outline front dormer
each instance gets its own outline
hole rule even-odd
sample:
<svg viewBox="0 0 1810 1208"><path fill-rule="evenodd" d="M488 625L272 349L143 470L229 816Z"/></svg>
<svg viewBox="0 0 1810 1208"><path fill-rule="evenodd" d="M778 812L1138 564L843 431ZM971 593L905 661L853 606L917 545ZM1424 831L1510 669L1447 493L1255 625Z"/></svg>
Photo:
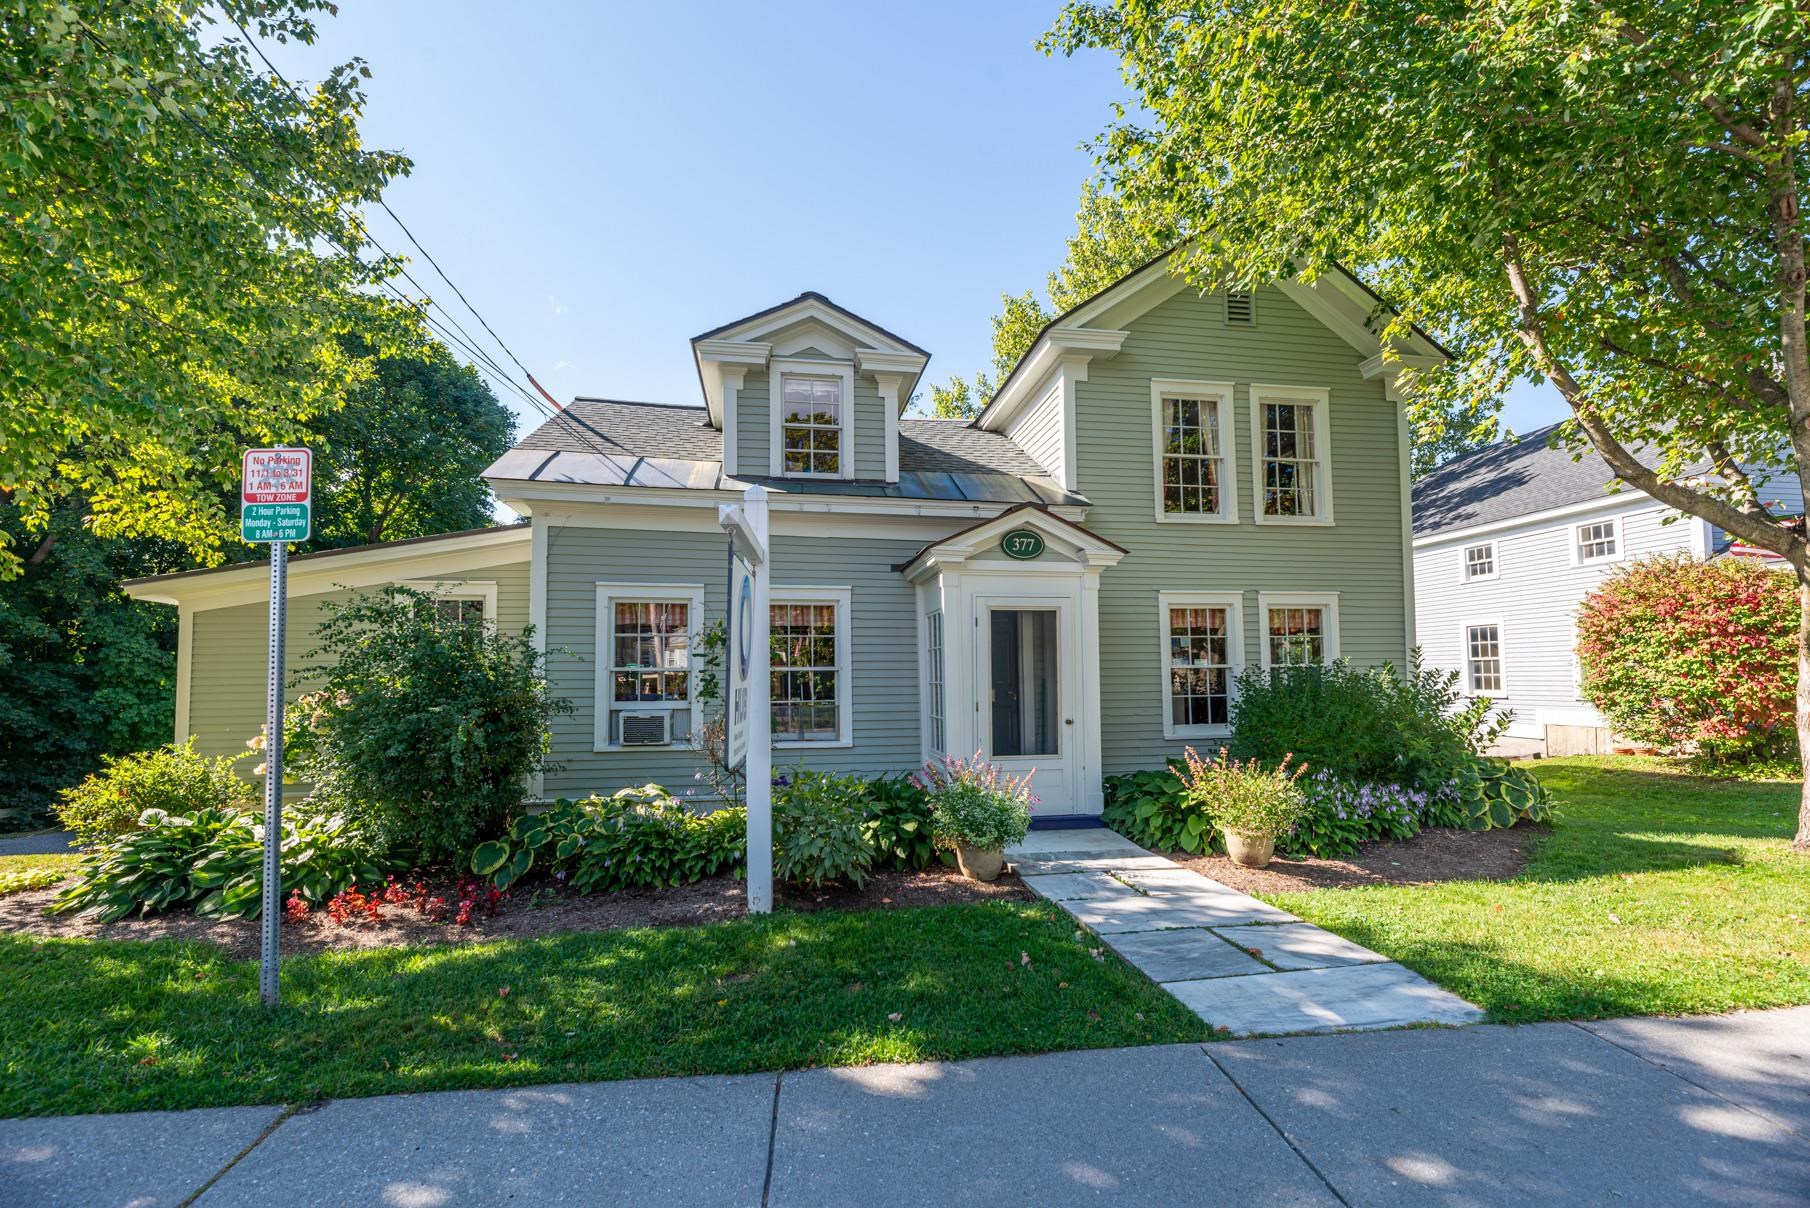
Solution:
<svg viewBox="0 0 1810 1208"><path fill-rule="evenodd" d="M711 424L723 433L723 473L736 478L899 481L899 417L914 392L929 358L927 352L809 291L792 300L694 337L692 344Z"/></svg>

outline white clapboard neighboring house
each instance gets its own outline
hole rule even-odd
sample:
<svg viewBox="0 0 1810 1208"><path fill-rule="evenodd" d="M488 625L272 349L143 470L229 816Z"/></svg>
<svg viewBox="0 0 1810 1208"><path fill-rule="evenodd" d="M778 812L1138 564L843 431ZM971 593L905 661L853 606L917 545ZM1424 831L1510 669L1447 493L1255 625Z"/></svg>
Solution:
<svg viewBox="0 0 1810 1208"><path fill-rule="evenodd" d="M1575 612L1582 599L1617 565L1654 554L1685 552L1704 558L1730 551L1728 535L1703 520L1681 514L1620 481L1595 452L1576 458L1568 448L1553 446L1556 425L1454 460L1422 479L1413 490L1413 535L1417 640L1429 665L1456 670L1467 695L1494 697L1515 716L1498 749L1508 755L1552 755L1608 752L1614 741L1606 720L1582 698L1575 646ZM1768 482L1761 492L1769 505L1793 514L1803 507L1797 481L1787 478Z"/></svg>

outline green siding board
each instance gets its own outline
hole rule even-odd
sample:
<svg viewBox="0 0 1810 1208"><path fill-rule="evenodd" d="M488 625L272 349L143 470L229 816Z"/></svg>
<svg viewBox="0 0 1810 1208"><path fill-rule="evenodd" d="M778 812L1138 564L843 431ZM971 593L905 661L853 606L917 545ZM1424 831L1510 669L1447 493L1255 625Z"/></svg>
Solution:
<svg viewBox="0 0 1810 1208"><path fill-rule="evenodd" d="M770 473L771 436L769 402L769 374L763 369L751 369L746 372L743 385L736 393L736 409L738 474L760 476Z"/></svg>
<svg viewBox="0 0 1810 1208"><path fill-rule="evenodd" d="M1366 381L1357 370L1363 357L1274 287L1258 290L1255 326L1227 327L1217 299L1183 291L1130 323L1124 346L1116 357L1095 360L1076 394L1079 489L1094 503L1086 527L1130 551L1117 566L1103 572L1100 588L1102 759L1106 774L1158 766L1188 744L1163 738L1163 689L1157 597L1162 590L1242 591L1246 666L1259 662L1258 591L1337 591L1341 653L1360 664L1401 663L1407 654L1397 408L1385 398L1381 381ZM1156 523L1150 384L1153 377L1235 382L1233 429L1239 494L1236 526ZM1325 527L1259 526L1255 522L1248 386L1253 382L1323 387L1330 391L1334 526Z"/></svg>
<svg viewBox="0 0 1810 1208"><path fill-rule="evenodd" d="M573 702L574 712L554 720L552 760L562 766L544 779L547 796L575 796L654 781L678 792L696 786L697 757L686 747L595 752L596 584L603 583L703 585L706 623L724 614L727 568L725 539L718 534L556 526L549 531L547 610L549 668L555 693ZM894 772L916 767L919 754L918 673L914 590L892 567L915 553L921 542L864 539L848 540L778 536L773 542L776 596L788 585L851 588L851 691L854 745L814 751L774 750L775 770L797 766L861 773Z"/></svg>
<svg viewBox="0 0 1810 1208"><path fill-rule="evenodd" d="M852 418L854 426L853 439L854 449L853 454L854 476L859 479L883 480L885 476L885 406L872 379L858 374L855 380Z"/></svg>

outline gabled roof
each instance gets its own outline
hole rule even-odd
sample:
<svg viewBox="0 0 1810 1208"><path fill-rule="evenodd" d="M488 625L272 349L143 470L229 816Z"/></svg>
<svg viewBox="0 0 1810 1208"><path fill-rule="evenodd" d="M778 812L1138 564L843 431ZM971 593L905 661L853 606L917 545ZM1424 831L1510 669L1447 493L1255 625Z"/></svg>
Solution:
<svg viewBox="0 0 1810 1208"><path fill-rule="evenodd" d="M870 329L890 341L928 357L928 351L881 326L839 305L825 295L815 291L804 291L794 298L724 324L693 337L691 343L720 337L742 327L755 324L806 302L815 302L853 323Z"/></svg>
<svg viewBox="0 0 1810 1208"><path fill-rule="evenodd" d="M900 482L818 480L746 475L726 476L722 470L722 433L708 424L704 408L579 397L560 413L527 435L484 473L493 480L704 490L733 490L757 482L780 494L864 496L994 503L1033 503L1048 506L1089 506L1085 497L1061 489L1029 454L1004 435L973 430L964 421L900 419Z"/></svg>
<svg viewBox="0 0 1810 1208"><path fill-rule="evenodd" d="M1112 565L1129 552L1122 546L1092 532L1081 525L1056 515L1040 505L1026 503L1017 506L924 545L909 559L892 567L895 571L906 572L939 551L949 551L960 557L968 556L970 552L1015 527L1029 524L1086 555L1088 561Z"/></svg>
<svg viewBox="0 0 1810 1208"><path fill-rule="evenodd" d="M1596 500L1612 502L1611 489L1621 482L1597 453L1588 449L1575 458L1571 450L1555 443L1561 425L1555 424L1451 460L1416 483L1413 489L1413 525L1415 537L1432 536L1442 532L1468 529ZM1657 465L1658 451L1636 451L1643 465ZM1632 488L1625 488L1631 497L1646 498Z"/></svg>

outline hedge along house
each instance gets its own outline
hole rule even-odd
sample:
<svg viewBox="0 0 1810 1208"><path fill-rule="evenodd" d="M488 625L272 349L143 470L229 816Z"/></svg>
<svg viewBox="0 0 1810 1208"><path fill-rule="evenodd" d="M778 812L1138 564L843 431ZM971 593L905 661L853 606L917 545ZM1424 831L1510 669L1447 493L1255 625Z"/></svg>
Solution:
<svg viewBox="0 0 1810 1208"><path fill-rule="evenodd" d="M1397 364L1434 364L1444 353L1419 333L1387 359L1375 333L1381 303L1346 273L1202 296L1171 273L1165 256L1051 322L975 421L906 417L929 357L923 349L813 292L704 333L691 341L703 407L578 398L485 472L499 499L531 519L525 526L297 559L293 643L302 642L310 610L338 590L394 581L425 583L483 605L500 625L534 624L555 690L576 708L554 722L552 763L537 792L564 797L646 782L688 785L698 764L688 740L702 723L700 633L724 612L728 557L715 508L757 482L771 492L774 764L871 774L909 770L930 756L979 753L1010 770L1031 773L1043 818L1099 814L1102 776L1151 766L1227 735L1235 677L1244 667L1327 661L1402 662L1413 644L1407 427L1393 379ZM128 590L183 610L177 731L210 750L235 751L259 727L263 658L259 567L138 580Z"/></svg>

